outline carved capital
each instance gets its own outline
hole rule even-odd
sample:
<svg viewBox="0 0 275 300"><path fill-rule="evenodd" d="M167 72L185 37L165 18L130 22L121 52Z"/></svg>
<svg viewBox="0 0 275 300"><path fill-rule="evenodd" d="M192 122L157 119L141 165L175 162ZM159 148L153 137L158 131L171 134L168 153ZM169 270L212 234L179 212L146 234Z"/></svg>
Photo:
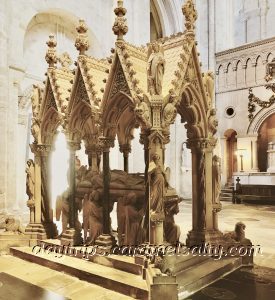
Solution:
<svg viewBox="0 0 275 300"><path fill-rule="evenodd" d="M111 138L105 137L101 137L99 138L99 142L100 148L101 148L103 152L109 152L110 148L113 147L114 147L114 140Z"/></svg>
<svg viewBox="0 0 275 300"><path fill-rule="evenodd" d="M57 44L55 39L54 36L55 35L51 35L50 34L49 39L46 43L48 45L48 49L46 53L45 59L49 66L50 67L55 67L56 62L57 64L57 59L56 50L55 48Z"/></svg>
<svg viewBox="0 0 275 300"><path fill-rule="evenodd" d="M199 138L197 139L188 139L187 142L187 147L193 151L200 152L212 151L215 148L217 139L213 138L208 138L210 139L203 138Z"/></svg>
<svg viewBox="0 0 275 300"><path fill-rule="evenodd" d="M52 146L51 145L43 144L31 144L30 147L33 154L34 152L35 156L40 156L38 157L44 156L48 156L48 155L52 149Z"/></svg>
<svg viewBox="0 0 275 300"><path fill-rule="evenodd" d="M124 145L119 145L119 148L120 152L121 152L125 155L129 155L127 154L131 153L131 145L129 144L122 144Z"/></svg>
<svg viewBox="0 0 275 300"><path fill-rule="evenodd" d="M75 46L78 51L79 51L79 55L85 55L85 50L86 52L89 48L89 44L88 37L87 33L88 29L87 25L86 25L84 20L80 19L82 20L79 20L79 24L77 28L76 29L78 33L75 43Z"/></svg>
<svg viewBox="0 0 275 300"><path fill-rule="evenodd" d="M67 146L70 151L75 151L73 152L80 150L81 148L81 143L77 141L67 141Z"/></svg>

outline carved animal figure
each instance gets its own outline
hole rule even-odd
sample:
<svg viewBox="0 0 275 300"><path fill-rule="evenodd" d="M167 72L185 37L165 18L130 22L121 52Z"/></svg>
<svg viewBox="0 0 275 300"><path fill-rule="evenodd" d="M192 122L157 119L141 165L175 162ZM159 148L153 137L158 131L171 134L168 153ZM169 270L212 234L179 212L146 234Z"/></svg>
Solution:
<svg viewBox="0 0 275 300"><path fill-rule="evenodd" d="M4 226L5 232L13 233L18 234L23 234L25 233L25 229L24 228L21 224L19 220L14 218L15 217L8 217L5 219L5 223Z"/></svg>

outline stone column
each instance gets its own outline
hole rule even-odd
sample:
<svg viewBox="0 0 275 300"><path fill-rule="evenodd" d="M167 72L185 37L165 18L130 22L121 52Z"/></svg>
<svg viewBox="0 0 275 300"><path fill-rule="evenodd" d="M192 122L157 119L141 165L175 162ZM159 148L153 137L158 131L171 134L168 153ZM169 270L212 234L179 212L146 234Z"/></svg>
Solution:
<svg viewBox="0 0 275 300"><path fill-rule="evenodd" d="M268 165L267 172L271 172L274 173L275 171L275 141L271 142L269 142L268 145L267 155L268 157Z"/></svg>
<svg viewBox="0 0 275 300"><path fill-rule="evenodd" d="M8 166L8 123L9 97L8 74L8 16L7 12L9 7L8 1L4 0L0 2L0 53L1 51L0 60L0 120L0 129L1 133L0 138L0 160L1 164L0 181L0 215L1 213L5 214L7 211L7 190L8 174L7 170Z"/></svg>
<svg viewBox="0 0 275 300"><path fill-rule="evenodd" d="M124 171L128 173L129 171L129 154L131 151L131 145L129 144L123 144L125 145L120 145L119 148L120 148L120 152L123 153L124 167Z"/></svg>
<svg viewBox="0 0 275 300"><path fill-rule="evenodd" d="M110 214L110 209L111 205L110 200L110 180L111 178L109 162L109 156L110 148L114 146L114 140L110 138L104 137L100 137L100 143L103 154L103 211L103 234L99 236L95 242L95 244L105 251L110 249L115 243L115 240L111 233Z"/></svg>
<svg viewBox="0 0 275 300"><path fill-rule="evenodd" d="M187 241L187 246L199 245L205 242L217 243L221 241L222 233L218 231L217 224L215 206L213 202L212 195L212 147L209 140L203 139L189 140L187 142L187 146L191 149L192 157L192 230L188 232Z"/></svg>
<svg viewBox="0 0 275 300"><path fill-rule="evenodd" d="M74 246L82 244L81 231L81 227L79 224L78 220L75 193L75 165L76 151L81 149L80 142L76 141L68 141L67 143L70 154L69 159L69 172L68 176L70 196L69 197L70 201L69 202L69 228L62 234L61 241L61 245L67 245Z"/></svg>
<svg viewBox="0 0 275 300"><path fill-rule="evenodd" d="M90 167L92 171L97 172L99 172L98 161L98 147L95 145L89 145L88 147L87 145L85 152L88 156L89 167Z"/></svg>
<svg viewBox="0 0 275 300"><path fill-rule="evenodd" d="M258 145L257 136L256 138L252 140L252 171L257 172L259 172L258 163Z"/></svg>

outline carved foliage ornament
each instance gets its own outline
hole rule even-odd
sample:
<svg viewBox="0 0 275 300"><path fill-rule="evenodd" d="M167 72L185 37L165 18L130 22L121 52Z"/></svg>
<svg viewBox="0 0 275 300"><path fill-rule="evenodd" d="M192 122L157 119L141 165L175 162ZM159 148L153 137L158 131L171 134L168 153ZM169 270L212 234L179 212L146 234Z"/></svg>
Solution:
<svg viewBox="0 0 275 300"><path fill-rule="evenodd" d="M57 44L55 40L54 35L50 35L49 37L49 41L46 42L47 46L48 44L48 49L46 53L45 59L49 66L50 67L54 67L57 62L56 48L55 50L55 48Z"/></svg>
<svg viewBox="0 0 275 300"><path fill-rule="evenodd" d="M195 26L194 27L195 22L197 19L197 12L194 4L192 0L187 0L185 4L183 5L182 10L183 14L185 17L185 26L188 31L190 31L194 30Z"/></svg>
<svg viewBox="0 0 275 300"><path fill-rule="evenodd" d="M79 55L85 55L85 50L86 52L89 48L89 44L87 32L88 28L86 25L84 20L79 20L79 25L76 29L78 33L75 43L75 46L78 51L79 51Z"/></svg>
<svg viewBox="0 0 275 300"><path fill-rule="evenodd" d="M123 36L128 32L127 19L124 17L127 11L123 6L123 1L121 0L118 1L118 6L114 11L117 17L116 18L112 29L113 29L114 34L117 35L117 40L123 40Z"/></svg>

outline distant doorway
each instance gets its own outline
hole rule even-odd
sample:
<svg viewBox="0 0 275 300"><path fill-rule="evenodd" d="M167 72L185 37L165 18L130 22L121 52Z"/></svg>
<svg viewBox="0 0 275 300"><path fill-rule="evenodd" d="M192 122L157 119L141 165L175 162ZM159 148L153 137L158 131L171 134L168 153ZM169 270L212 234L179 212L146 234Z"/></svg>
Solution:
<svg viewBox="0 0 275 300"><path fill-rule="evenodd" d="M226 185L228 186L232 184L233 182L233 173L238 171L237 170L237 158L235 154L235 153L237 149L237 139L236 137L237 133L234 129L229 129L225 132L224 136L226 137L226 156L225 160L226 166Z"/></svg>

